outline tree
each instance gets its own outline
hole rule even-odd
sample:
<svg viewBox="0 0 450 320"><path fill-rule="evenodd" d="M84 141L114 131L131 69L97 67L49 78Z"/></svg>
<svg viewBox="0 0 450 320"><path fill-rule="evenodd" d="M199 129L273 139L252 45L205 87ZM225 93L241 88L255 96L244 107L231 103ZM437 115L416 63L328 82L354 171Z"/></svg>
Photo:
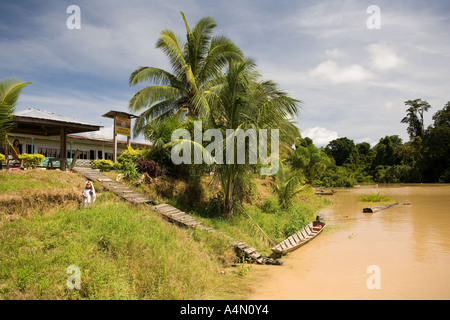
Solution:
<svg viewBox="0 0 450 320"><path fill-rule="evenodd" d="M438 111L433 115L434 125L429 127L425 132L423 140L424 158L424 170L425 180L431 182L450 182L450 102L448 102L443 109Z"/></svg>
<svg viewBox="0 0 450 320"><path fill-rule="evenodd" d="M220 146L224 156L229 152L235 157L226 161L216 161L210 165L219 181L223 195L223 207L227 216L233 216L235 201L239 199L239 191L245 190L251 177L255 171L265 165L261 161L261 152L255 164L248 161L250 154L256 155L258 151L252 148L259 148L245 139L246 153L245 163L238 163L237 158L238 152L233 136L227 136L227 132L236 132L240 130L249 134L251 139L261 129L277 129L279 133L279 141L280 147L291 143L295 137L300 135L298 128L289 119L294 117L298 111L300 101L290 97L271 81L264 81L260 79L260 75L256 72L256 64L250 59L240 62L230 62L229 67L224 75L224 81L222 86L214 88L209 97L209 104L213 107L209 115L202 118L202 130L213 129L222 134L214 142ZM184 145L188 143L198 147L198 143L185 138L178 141L172 141L171 145L176 148L180 142ZM279 158L271 160L278 166ZM272 149L269 141L266 149ZM205 150L205 146L200 146Z"/></svg>
<svg viewBox="0 0 450 320"><path fill-rule="evenodd" d="M242 61L243 57L241 50L229 39L223 36L212 36L213 32L217 25L214 19L210 17L205 17L199 20L192 31L191 30L183 13L181 13L186 29L186 42L181 41L172 30L166 29L161 32L156 48L161 49L169 58L172 68L172 73L156 67L140 67L130 75L129 83L133 86L149 80L152 85L139 90L132 98L129 103L129 109L134 112L142 112L140 118L137 119L133 130L135 135L141 133L145 124L154 119L168 117L185 112L189 115L196 117L206 115L211 111L208 102L208 96L214 88L221 85L223 69L228 65L229 61L238 60Z"/></svg>
<svg viewBox="0 0 450 320"><path fill-rule="evenodd" d="M17 79L12 78L8 78L0 81L0 143L4 141L6 136L6 132L10 129L13 124L14 115L13 116L16 105L20 95L24 87L28 86L32 82L23 82Z"/></svg>
<svg viewBox="0 0 450 320"><path fill-rule="evenodd" d="M293 137L301 135L296 127L288 118L294 117L298 111L300 101L290 97L284 92L278 89L276 84L270 81L261 81L260 76L255 70L255 63L249 59L243 62L232 62L229 67L224 86L215 92L213 103L214 109L211 115L209 125L225 133L227 129L240 129L244 130L253 129L278 129L280 133L280 145L286 145ZM215 168L219 178L224 195L224 205L227 216L233 213L234 196L234 188L239 185L241 181L246 181L245 177L251 172L251 165L243 164L238 164L235 160L233 164L216 164Z"/></svg>
<svg viewBox="0 0 450 320"><path fill-rule="evenodd" d="M431 108L431 105L427 102L420 99L416 99L414 100L409 100L405 102L405 105L410 106L407 110L407 115L401 121L401 123L407 123L408 125L407 131L411 138L422 137L424 133L424 127L423 114Z"/></svg>
<svg viewBox="0 0 450 320"><path fill-rule="evenodd" d="M332 157L335 161L337 166L341 166L349 161L351 154L357 149L353 141L345 137L339 138L331 141L325 148L325 152L328 156Z"/></svg>
<svg viewBox="0 0 450 320"><path fill-rule="evenodd" d="M397 135L392 136L388 136L381 138L378 144L374 148L374 153L373 166L378 166L382 165L387 166L391 166L399 163L399 158L397 152L398 147L402 145L402 139Z"/></svg>
<svg viewBox="0 0 450 320"><path fill-rule="evenodd" d="M450 127L450 100L443 108L442 110L438 110L433 116L432 118L434 121L434 125L435 129L437 127L446 126Z"/></svg>
<svg viewBox="0 0 450 320"><path fill-rule="evenodd" d="M282 209L287 209L292 203L293 198L304 189L305 185L304 185L301 177L298 171L290 169L289 165L282 164L280 161L279 169L274 178L273 190L278 197L279 204Z"/></svg>
<svg viewBox="0 0 450 320"><path fill-rule="evenodd" d="M291 151L287 159L287 161L293 169L300 170L304 175L308 183L315 184L316 180L320 178L323 173L334 164L332 159L326 155L322 148L317 148L309 137L296 139L295 149Z"/></svg>

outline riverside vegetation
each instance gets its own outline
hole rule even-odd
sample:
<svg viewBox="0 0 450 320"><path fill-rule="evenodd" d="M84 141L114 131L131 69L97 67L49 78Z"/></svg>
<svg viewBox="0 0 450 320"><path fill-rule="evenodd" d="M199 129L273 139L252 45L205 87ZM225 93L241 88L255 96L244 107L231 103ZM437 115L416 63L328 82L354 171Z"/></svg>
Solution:
<svg viewBox="0 0 450 320"><path fill-rule="evenodd" d="M1 206L0 223L0 298L5 299L176 299L241 298L246 292L252 276L250 265L239 264L235 269L236 257L228 239L217 233L181 229L167 222L143 205L133 206L120 200L96 184L98 199L92 209L80 209L80 192L84 185L84 178L74 173L33 169L24 171L0 171ZM271 193L271 181L262 181L254 202L244 204L249 214L275 239L281 239L291 232L290 228L303 225L324 202L310 193L300 194L291 210L280 212L276 199ZM239 240L246 241L266 251L270 251L268 244L245 214L236 214L231 220L206 214L215 203L212 201L189 212L207 224ZM142 184L136 187L160 200L187 206L192 194L187 184L166 177L162 177L150 184ZM69 275L65 272L70 265L77 265L81 271L81 290L69 290L65 284ZM205 180L201 185L205 190L208 185ZM107 174L118 176L114 171Z"/></svg>

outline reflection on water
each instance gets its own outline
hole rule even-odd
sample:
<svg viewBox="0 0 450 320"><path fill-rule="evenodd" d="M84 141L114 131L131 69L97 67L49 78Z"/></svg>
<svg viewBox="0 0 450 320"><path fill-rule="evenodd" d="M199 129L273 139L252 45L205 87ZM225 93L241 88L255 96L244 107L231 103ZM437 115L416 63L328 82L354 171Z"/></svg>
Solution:
<svg viewBox="0 0 450 320"><path fill-rule="evenodd" d="M284 267L264 266L265 278L255 286L253 292L247 299L433 299L450 299L450 185L391 185L372 188L341 189L332 197L334 204L322 211L327 222L326 229L310 243L293 252L284 261ZM410 202L412 205L401 205L371 214L361 213L364 207L381 205L377 203L363 203L358 201L359 195L379 192L400 203ZM380 289L368 289L367 280L374 274L367 272L369 266L378 266Z"/></svg>

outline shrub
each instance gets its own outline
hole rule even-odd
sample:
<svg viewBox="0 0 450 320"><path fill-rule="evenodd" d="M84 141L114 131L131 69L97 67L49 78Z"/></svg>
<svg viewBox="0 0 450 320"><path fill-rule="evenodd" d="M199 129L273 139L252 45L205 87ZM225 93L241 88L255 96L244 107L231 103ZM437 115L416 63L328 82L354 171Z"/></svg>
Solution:
<svg viewBox="0 0 450 320"><path fill-rule="evenodd" d="M143 157L143 150L136 150L134 149L130 146L128 146L127 150L124 151L117 159L120 164L123 164L127 162L131 162L134 163L139 159Z"/></svg>
<svg viewBox="0 0 450 320"><path fill-rule="evenodd" d="M111 160L99 159L94 161L94 168L101 169L99 170L105 171L109 171L112 169L113 169L114 164L113 163Z"/></svg>
<svg viewBox="0 0 450 320"><path fill-rule="evenodd" d="M142 158L136 161L136 166L139 172L143 173L147 173L150 177L154 178L161 175L161 170L157 163L152 160L147 160Z"/></svg>
<svg viewBox="0 0 450 320"><path fill-rule="evenodd" d="M41 163L45 159L44 155L38 154L29 154L25 153L21 155L19 155L19 159L23 161L23 163L24 167L29 168L34 168Z"/></svg>
<svg viewBox="0 0 450 320"><path fill-rule="evenodd" d="M6 160L6 157L2 154L0 154L0 163L3 162L7 161Z"/></svg>
<svg viewBox="0 0 450 320"><path fill-rule="evenodd" d="M124 177L124 179L131 181L136 180L140 175L135 164L132 162L126 162L124 163L123 164L121 170L120 170Z"/></svg>

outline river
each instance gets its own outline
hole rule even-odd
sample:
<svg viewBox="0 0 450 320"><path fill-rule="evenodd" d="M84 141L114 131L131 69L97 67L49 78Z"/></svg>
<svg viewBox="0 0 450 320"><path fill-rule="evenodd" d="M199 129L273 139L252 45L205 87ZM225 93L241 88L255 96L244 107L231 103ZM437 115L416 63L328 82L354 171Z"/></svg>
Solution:
<svg viewBox="0 0 450 320"><path fill-rule="evenodd" d="M253 300L269 300L346 299L365 300L386 299L391 300L404 299L408 300L423 299L450 299L450 185L439 184L417 185L385 185L348 189L340 189L331 197L333 204L322 210L327 225L321 234L309 243L291 253L283 259L284 266L262 266L255 269L260 276L247 298ZM358 202L359 195L375 192L388 196L396 202L411 204L398 206L370 214L361 212L364 207L381 205L378 203Z"/></svg>

